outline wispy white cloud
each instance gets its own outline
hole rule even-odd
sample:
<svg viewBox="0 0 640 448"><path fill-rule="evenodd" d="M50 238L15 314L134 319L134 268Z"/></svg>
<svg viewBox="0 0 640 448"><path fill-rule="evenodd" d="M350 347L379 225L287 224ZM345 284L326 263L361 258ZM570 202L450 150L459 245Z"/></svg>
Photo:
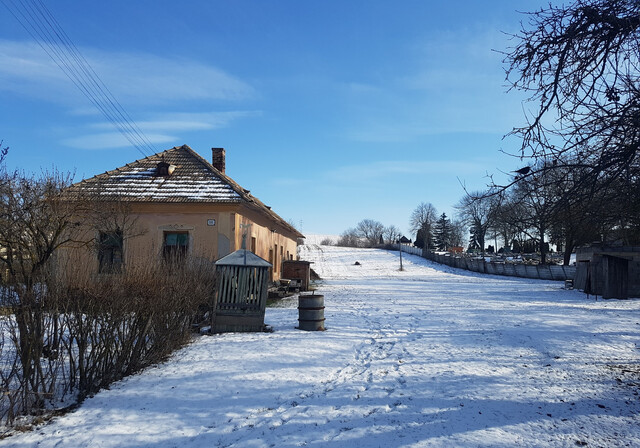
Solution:
<svg viewBox="0 0 640 448"><path fill-rule="evenodd" d="M328 180L335 182L349 183L386 180L391 177L417 175L427 175L447 173L455 173L460 174L477 173L478 165L476 161L445 160L425 160L421 161L409 160L388 160L352 165L345 165L337 167L324 173L324 177Z"/></svg>
<svg viewBox="0 0 640 448"><path fill-rule="evenodd" d="M219 129L227 127L233 122L239 119L260 115L260 111L227 111L223 112L181 113L172 113L158 114L150 119L136 122L143 132L172 132L187 131L210 130ZM113 125L107 122L93 123L88 128L99 130L112 129Z"/></svg>
<svg viewBox="0 0 640 448"><path fill-rule="evenodd" d="M183 134L188 132L220 129L230 126L233 121L247 117L260 115L260 111L229 111L225 112L185 113L175 113L157 114L149 120L136 122L138 127L152 144L170 143L179 140ZM87 125L84 129L83 135L61 140L64 145L76 148L93 150L131 146L126 138L114 130L114 126L108 122L98 122Z"/></svg>
<svg viewBox="0 0 640 448"><path fill-rule="evenodd" d="M124 104L149 105L198 100L240 101L255 97L257 93L250 85L238 78L216 67L185 58L177 57L165 57L141 53L115 53L88 48L80 50L117 99ZM81 94L61 70L35 42L0 40L0 89L20 94L77 107Z"/></svg>
<svg viewBox="0 0 640 448"><path fill-rule="evenodd" d="M97 150L129 147L133 145L119 132L107 132L103 133L83 135L62 140L62 143L73 148L89 150ZM155 144L169 143L177 140L176 137L162 134L145 134L150 143Z"/></svg>
<svg viewBox="0 0 640 448"><path fill-rule="evenodd" d="M79 91L76 96L71 82L56 64L49 58L41 47L34 42L21 42L5 40L0 40L0 90L9 91L18 94L45 99L50 101L69 102L69 96L80 97Z"/></svg>
<svg viewBox="0 0 640 448"><path fill-rule="evenodd" d="M152 144L175 142L177 137L182 139L184 133L219 129L230 126L233 122L242 118L259 115L260 111L247 111L239 110L219 112L178 113L161 110L178 108L193 109L214 101L234 103L257 97L255 90L245 82L215 67L185 58L162 57L148 54L112 53L84 48L83 53L120 104L129 110L132 105L138 110L153 109L154 113L137 113L136 123ZM39 45L33 42L23 42L0 40L0 90L61 104L69 108L69 113L79 117L99 116L97 109L89 107L86 99ZM116 148L130 146L126 138L117 133L111 123L105 121L76 126L71 137L62 138L62 143L73 148L95 149Z"/></svg>
<svg viewBox="0 0 640 448"><path fill-rule="evenodd" d="M335 186L339 188L343 186L356 184L362 187L371 183L377 183L381 185L389 185L389 179L400 178L404 179L413 178L420 178L425 176L444 175L451 177L451 173L455 173L454 177L478 173L478 165L487 162L480 159L467 161L453 160L386 160L357 164L340 165L320 173L312 178L306 177L298 177L291 175L285 178L272 178L272 184L284 187L307 187L318 184L326 184Z"/></svg>
<svg viewBox="0 0 640 448"><path fill-rule="evenodd" d="M256 96L256 92L250 85L218 68L185 58L170 58L147 54L105 53L91 51L92 65L112 88L116 96L131 101L150 103L161 103L190 100L217 100L232 101L245 100Z"/></svg>

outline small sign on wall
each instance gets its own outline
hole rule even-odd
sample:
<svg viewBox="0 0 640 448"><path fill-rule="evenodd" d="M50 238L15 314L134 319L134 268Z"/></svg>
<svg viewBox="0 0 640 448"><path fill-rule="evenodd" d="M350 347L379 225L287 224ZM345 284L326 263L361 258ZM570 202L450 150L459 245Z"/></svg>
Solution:
<svg viewBox="0 0 640 448"><path fill-rule="evenodd" d="M215 226L216 224L216 220L214 219L208 219L207 221L207 225L210 226Z"/></svg>

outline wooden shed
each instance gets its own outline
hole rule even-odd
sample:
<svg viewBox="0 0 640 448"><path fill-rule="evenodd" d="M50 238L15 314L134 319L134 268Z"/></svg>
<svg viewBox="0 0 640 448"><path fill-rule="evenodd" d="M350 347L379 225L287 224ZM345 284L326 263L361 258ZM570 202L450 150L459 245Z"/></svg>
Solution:
<svg viewBox="0 0 640 448"><path fill-rule="evenodd" d="M243 332L262 331L264 327L264 319L267 296L267 288L269 280L269 270L273 265L248 250L240 249L222 258L216 262L217 289L215 302L212 308L215 312L211 313L211 332L215 333L230 332Z"/></svg>
<svg viewBox="0 0 640 448"><path fill-rule="evenodd" d="M623 299L631 297L640 297L640 247L626 246L609 246L601 244L595 244L589 247L577 248L576 253L576 276L574 282L574 286L588 294L599 295L605 298L614 298Z"/></svg>
<svg viewBox="0 0 640 448"><path fill-rule="evenodd" d="M310 266L311 262L299 260L288 260L283 262L282 267L282 277L292 280L295 280L299 283L301 291L308 291L310 284Z"/></svg>

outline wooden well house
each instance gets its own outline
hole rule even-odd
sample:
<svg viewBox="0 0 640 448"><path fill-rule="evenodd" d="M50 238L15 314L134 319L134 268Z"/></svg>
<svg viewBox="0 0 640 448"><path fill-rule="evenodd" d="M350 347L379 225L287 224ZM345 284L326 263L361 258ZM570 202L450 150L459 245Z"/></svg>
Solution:
<svg viewBox="0 0 640 448"><path fill-rule="evenodd" d="M267 296L267 287L269 280L269 270L273 265L252 252L244 249L240 249L216 261L217 291L212 315L211 329L212 333L262 331L264 327L264 320Z"/></svg>

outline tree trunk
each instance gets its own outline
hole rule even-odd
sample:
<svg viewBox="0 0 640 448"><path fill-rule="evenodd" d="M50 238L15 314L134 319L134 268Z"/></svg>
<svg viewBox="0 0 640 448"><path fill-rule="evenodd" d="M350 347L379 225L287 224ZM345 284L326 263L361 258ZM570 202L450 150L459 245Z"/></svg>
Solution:
<svg viewBox="0 0 640 448"><path fill-rule="evenodd" d="M539 246L541 258L541 264L546 264L546 252L545 237L544 237L546 228L542 227L539 229L540 233L540 246Z"/></svg>
<svg viewBox="0 0 640 448"><path fill-rule="evenodd" d="M570 263L571 255L575 246L574 241L571 239L567 239L564 250L563 259L563 265L567 267Z"/></svg>

